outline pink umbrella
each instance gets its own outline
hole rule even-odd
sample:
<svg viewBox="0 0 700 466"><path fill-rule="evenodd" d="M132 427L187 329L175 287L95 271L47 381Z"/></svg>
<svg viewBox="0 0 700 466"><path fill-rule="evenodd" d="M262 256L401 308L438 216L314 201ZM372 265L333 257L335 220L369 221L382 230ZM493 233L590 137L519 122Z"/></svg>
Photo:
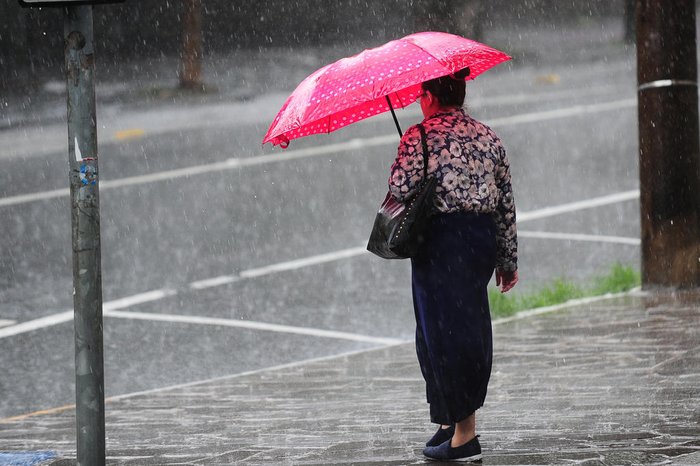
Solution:
<svg viewBox="0 0 700 466"><path fill-rule="evenodd" d="M422 32L389 42L379 47L366 50L354 56L339 60L316 71L301 82L279 111L263 140L263 144L268 142L286 148L292 139L320 133L328 133L374 115L396 108L402 108L414 102L421 93L421 82L454 73L466 67L470 68L469 79L473 79L485 71L511 58L504 53L480 43L455 35L437 32Z"/></svg>

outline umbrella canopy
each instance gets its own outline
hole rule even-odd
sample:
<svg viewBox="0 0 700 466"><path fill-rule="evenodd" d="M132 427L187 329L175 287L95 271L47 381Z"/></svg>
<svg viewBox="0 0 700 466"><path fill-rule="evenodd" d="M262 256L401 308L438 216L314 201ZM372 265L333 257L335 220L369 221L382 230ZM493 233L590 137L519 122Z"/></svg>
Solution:
<svg viewBox="0 0 700 466"><path fill-rule="evenodd" d="M344 58L317 70L300 83L281 108L264 138L263 144L269 142L286 148L292 139L319 133L328 133L358 121L394 108L402 108L414 102L421 93L421 82L454 73L466 67L470 68L468 79L472 79L489 69L511 58L504 53L475 41L451 34L436 32L420 32L385 44L379 47L366 50L352 57Z"/></svg>

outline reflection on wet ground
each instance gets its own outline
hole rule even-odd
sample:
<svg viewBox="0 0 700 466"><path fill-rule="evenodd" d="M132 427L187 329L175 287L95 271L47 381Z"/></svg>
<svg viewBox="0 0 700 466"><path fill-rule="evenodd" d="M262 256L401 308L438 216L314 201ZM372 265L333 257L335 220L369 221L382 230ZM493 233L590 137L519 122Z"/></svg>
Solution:
<svg viewBox="0 0 700 466"><path fill-rule="evenodd" d="M548 314L495 325L495 362L487 404L477 415L486 465L570 465L700 464L700 293L680 294L636 295L588 304ZM107 403L108 464L423 464L422 444L432 433L424 400L424 389L412 344L404 344L114 400ZM70 409L0 424L0 450L55 450L64 458L52 464L74 464L74 413Z"/></svg>

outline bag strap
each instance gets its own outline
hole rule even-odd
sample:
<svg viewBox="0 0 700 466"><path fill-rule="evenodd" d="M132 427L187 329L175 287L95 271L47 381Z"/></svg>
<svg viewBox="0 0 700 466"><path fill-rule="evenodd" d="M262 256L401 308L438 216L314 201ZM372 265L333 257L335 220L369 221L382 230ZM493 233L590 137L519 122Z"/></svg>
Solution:
<svg viewBox="0 0 700 466"><path fill-rule="evenodd" d="M418 124L419 129L420 131L423 150L423 163L424 161L423 179L426 180L427 178L428 166L429 156L429 152L427 144L426 132L422 124Z"/></svg>

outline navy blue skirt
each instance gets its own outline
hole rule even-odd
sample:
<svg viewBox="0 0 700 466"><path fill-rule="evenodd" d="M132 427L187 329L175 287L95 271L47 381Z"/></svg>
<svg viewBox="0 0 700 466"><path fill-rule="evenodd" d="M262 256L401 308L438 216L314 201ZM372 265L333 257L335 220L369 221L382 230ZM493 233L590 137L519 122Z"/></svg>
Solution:
<svg viewBox="0 0 700 466"><path fill-rule="evenodd" d="M437 214L431 218L426 241L417 255L411 259L413 300L416 320L416 349L422 373L426 383L431 422L448 425L464 420L484 404L492 364L492 335L487 286L494 271L496 260L496 226L491 216L466 213Z"/></svg>

